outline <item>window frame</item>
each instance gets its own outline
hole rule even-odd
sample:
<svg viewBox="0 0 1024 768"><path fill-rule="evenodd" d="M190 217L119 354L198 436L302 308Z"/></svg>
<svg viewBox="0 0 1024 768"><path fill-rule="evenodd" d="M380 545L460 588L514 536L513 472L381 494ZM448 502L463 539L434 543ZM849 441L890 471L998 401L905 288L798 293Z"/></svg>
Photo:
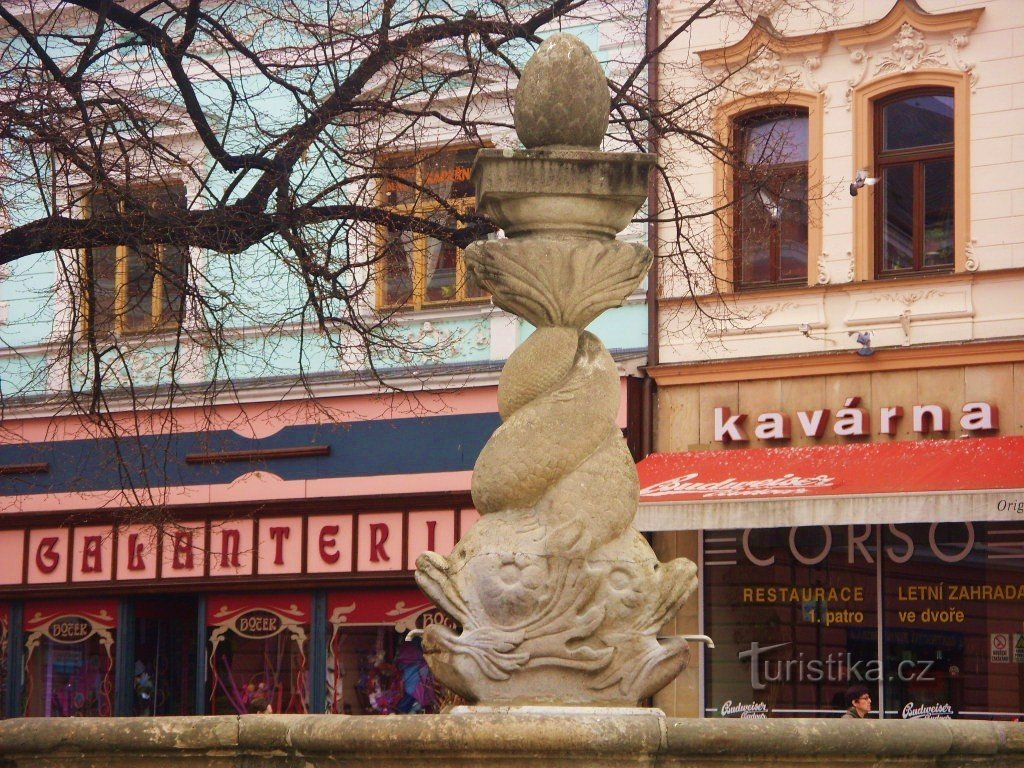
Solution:
<svg viewBox="0 0 1024 768"><path fill-rule="evenodd" d="M164 308L165 293L163 267L168 243L155 243L147 246L153 249L153 281L148 300L150 322L144 327L133 327L126 324L128 313L128 284L129 252L133 247L126 244L110 245L114 252L113 322L110 331L117 336L137 336L150 333L175 330L182 324L185 313L184 296L177 316L170 312L165 319ZM95 324L93 314L90 310L90 299L94 293L92 270L95 263L93 253L96 249L89 247L81 250L81 266L84 284L81 305L82 326L87 331L91 331ZM180 190L182 200L187 208L187 186L181 179L171 178L163 181L134 186L132 192L142 198L152 191L169 190L173 192ZM86 218L91 218L96 194L92 193L84 199L83 210ZM123 212L124 200L117 200L117 207ZM187 246L180 246L187 252ZM186 258L186 275L188 262Z"/></svg>
<svg viewBox="0 0 1024 768"><path fill-rule="evenodd" d="M947 70L919 70L912 72L898 72L876 78L854 88L851 96L853 116L852 128L854 145L853 161L850 171L851 180L859 170L866 169L873 175L875 138L873 128L874 104L892 92L907 92L916 88L952 88L954 101L954 263L953 274L976 271L978 264L969 254L970 230L970 73ZM878 185L864 187L853 201L853 280L860 282L881 279L899 279L878 277L875 270L875 235L876 221L874 196L878 194ZM905 273L905 277L939 277L950 274L949 269L943 272Z"/></svg>
<svg viewBox="0 0 1024 768"><path fill-rule="evenodd" d="M937 95L947 96L953 100L955 113L956 97L953 88L942 86L926 86L892 91L872 101L873 159L871 174L881 179L885 169L909 165L913 170L912 252L913 267L906 269L885 269L883 264L885 223L884 216L884 188L874 195L874 275L880 279L908 277L914 275L952 273L956 269L955 246L957 239L956 194L956 141L954 117L954 136L948 143L885 151L883 141L883 112L886 107L915 97ZM954 254L953 263L931 267L924 265L924 245L925 195L924 164L937 160L949 160L954 170L953 193L953 225L952 238Z"/></svg>
<svg viewBox="0 0 1024 768"><path fill-rule="evenodd" d="M793 89L783 93L769 92L739 97L720 106L715 114L715 130L721 147L732 148L735 119L748 112L772 109L806 108L808 123L808 252L807 279L800 283L772 286L741 292L747 294L763 291L791 291L827 282L827 276L823 277L823 234L822 223L823 137L824 93ZM719 156L713 164L713 202L716 213L713 229L712 253L713 291L722 294L735 293L733 236L735 219L734 190L734 164Z"/></svg>
<svg viewBox="0 0 1024 768"><path fill-rule="evenodd" d="M797 278L781 278L782 260L782 220L771 229L769 247L769 270L772 277L766 282L744 284L742 271L743 255L743 200L742 189L749 181L737 167L733 168L731 193L733 202L732 229L732 280L734 288L737 292L782 288L807 284L810 262L810 136L811 125L808 107L794 105L778 105L748 110L732 117L732 126L730 134L733 140L730 147L737 162L744 163L746 156L748 129L759 120L801 118L807 122L808 140L807 144L808 156L806 160L783 163L772 163L767 166L773 179L784 176L788 179L802 174L807 188L808 217L807 226L807 251L805 255L805 273Z"/></svg>
<svg viewBox="0 0 1024 768"><path fill-rule="evenodd" d="M457 306L469 306L489 301L489 295L485 292L480 296L467 296L468 272L463 249L457 249L455 282L456 295L450 298L431 300L427 298L427 283L426 264L429 234L411 232L411 246L413 251L412 290L408 298L401 301L389 301L387 295L387 259L381 255L387 241L389 231L402 232L383 223L376 227L376 238L373 246L379 259L376 269L376 305L378 309L419 311ZM423 173L427 168L425 161L432 157L485 148L471 144L459 144L416 151L386 153L377 157L377 168L384 169L387 163L407 159L410 163L407 167L415 171L414 184L421 188L428 189ZM388 205L386 201L387 190L386 181L382 180L377 195L377 203L386 211L404 215L414 213L425 217L448 210L444 205L422 192L410 201ZM444 200L447 207L464 216L475 210L475 195Z"/></svg>

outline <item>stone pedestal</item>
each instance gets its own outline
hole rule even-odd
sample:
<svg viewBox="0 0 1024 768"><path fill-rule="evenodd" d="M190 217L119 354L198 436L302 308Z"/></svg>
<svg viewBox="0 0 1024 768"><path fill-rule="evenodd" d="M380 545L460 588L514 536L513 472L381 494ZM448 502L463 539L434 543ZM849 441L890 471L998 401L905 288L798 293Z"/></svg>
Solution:
<svg viewBox="0 0 1024 768"><path fill-rule="evenodd" d="M926 768L957 766L1024 768L1024 724L954 720L905 721L680 719L614 714L512 713L504 714L370 717L269 715L148 718L30 718L0 722L0 764L8 768L231 768L243 766L266 768L331 768L372 766L378 768L645 768L748 768L752 766L800 766L804 768L861 768L881 765Z"/></svg>

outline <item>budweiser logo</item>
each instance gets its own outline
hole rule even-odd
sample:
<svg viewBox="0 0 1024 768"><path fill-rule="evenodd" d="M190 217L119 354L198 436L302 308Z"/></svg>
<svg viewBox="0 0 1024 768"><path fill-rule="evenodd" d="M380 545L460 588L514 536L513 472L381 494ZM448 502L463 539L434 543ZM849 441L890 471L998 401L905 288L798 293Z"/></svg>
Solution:
<svg viewBox="0 0 1024 768"><path fill-rule="evenodd" d="M836 478L824 474L806 478L789 472L779 477L750 480L739 480L735 478L727 478L722 480L706 481L699 480L699 473L691 473L657 483L642 490L641 495L651 497L688 493L700 494L702 498L711 498L774 495L790 495L806 493L808 489L830 488L835 486Z"/></svg>
<svg viewBox="0 0 1024 768"><path fill-rule="evenodd" d="M947 703L915 706L913 702L909 702L904 707L901 714L903 719L931 718L951 718L954 713L953 707Z"/></svg>
<svg viewBox="0 0 1024 768"><path fill-rule="evenodd" d="M764 702L757 702L745 703L739 702L733 703L730 699L722 704L720 711L720 716L724 717L737 716L742 719L766 719L768 715L768 705Z"/></svg>

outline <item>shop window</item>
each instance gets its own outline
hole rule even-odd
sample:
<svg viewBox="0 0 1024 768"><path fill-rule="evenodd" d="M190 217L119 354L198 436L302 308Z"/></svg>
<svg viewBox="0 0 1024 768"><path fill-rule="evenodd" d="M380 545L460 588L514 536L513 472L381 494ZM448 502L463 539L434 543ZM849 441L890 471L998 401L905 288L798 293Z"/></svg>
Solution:
<svg viewBox="0 0 1024 768"><path fill-rule="evenodd" d="M184 303L184 286L187 264L187 247L175 243L155 244L129 244L86 249L84 257L86 281L84 316L92 328L99 333L139 333L175 327L181 320ZM128 201L101 194L92 195L88 202L89 216L98 216L116 209L128 214L136 205L184 210L186 206L185 188L179 181L133 191L132 199Z"/></svg>
<svg viewBox="0 0 1024 768"><path fill-rule="evenodd" d="M113 708L117 604L112 602L26 603L24 610L25 675L24 715L42 717L111 716Z"/></svg>
<svg viewBox="0 0 1024 768"><path fill-rule="evenodd" d="M419 308L482 300L486 295L467 270L461 250L430 236L386 226L379 229L378 306ZM474 210L474 194L470 175L476 148L458 149L441 149L425 154L388 156L379 163L385 178L382 190L382 203L390 212L428 218L444 226L457 225L457 215L466 215Z"/></svg>
<svg viewBox="0 0 1024 768"><path fill-rule="evenodd" d="M845 708L841 694L853 683L868 685L876 709L871 716L898 719L956 717L1013 720L1024 719L1024 636L1024 522L958 522L709 531L703 537L705 631L714 639L717 649L706 657L706 715L735 717L840 716Z"/></svg>
<svg viewBox="0 0 1024 768"><path fill-rule="evenodd" d="M9 678L8 662L8 654L10 631L10 606L0 602L0 698L7 689L7 682ZM0 718L4 717L6 713L4 705L0 703Z"/></svg>
<svg viewBox="0 0 1024 768"><path fill-rule="evenodd" d="M880 179L875 196L875 270L878 278L930 272L952 271L955 263L954 216L954 98L952 89L941 88L901 92L876 101L874 105L874 175Z"/></svg>
<svg viewBox="0 0 1024 768"><path fill-rule="evenodd" d="M254 598L214 596L208 597L207 690L209 714L246 714L259 702L270 703L272 713L308 713L308 645L311 602L308 596L276 596Z"/></svg>
<svg viewBox="0 0 1024 768"><path fill-rule="evenodd" d="M706 655L705 714L709 717L810 717L842 714L841 699L845 687L878 669L877 638L878 612L875 585L875 533L870 526L855 526L851 537L845 527L814 527L799 529L754 529L707 532L704 537L704 598L705 632L715 641L715 651Z"/></svg>
<svg viewBox="0 0 1024 768"><path fill-rule="evenodd" d="M417 633L408 634L434 621L449 621L416 588L398 588L387 590L356 590L328 594L327 711L337 714L406 714L437 713L444 707L462 702L452 693L435 681L426 663Z"/></svg>
<svg viewBox="0 0 1024 768"><path fill-rule="evenodd" d="M737 290L806 283L808 274L808 171L809 143L807 111L800 109L769 109L746 114L735 120L734 131L737 167L734 171L733 253L733 278Z"/></svg>
<svg viewBox="0 0 1024 768"><path fill-rule="evenodd" d="M192 598L177 598L161 596L155 599L141 598L135 602L135 613L132 712L136 716L194 715L194 683L196 652L196 601Z"/></svg>

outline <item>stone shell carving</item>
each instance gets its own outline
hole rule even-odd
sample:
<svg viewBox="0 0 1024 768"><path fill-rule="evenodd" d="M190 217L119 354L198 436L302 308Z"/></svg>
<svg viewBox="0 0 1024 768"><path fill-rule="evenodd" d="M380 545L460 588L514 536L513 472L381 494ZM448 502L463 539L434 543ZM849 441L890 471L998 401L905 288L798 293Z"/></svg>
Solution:
<svg viewBox="0 0 1024 768"><path fill-rule="evenodd" d="M637 286L650 266L652 254L645 246L612 240L562 239L536 237L520 240L479 241L465 251L466 262L479 283L493 294L495 304L526 319L537 327L556 326L585 327L604 310L621 305Z"/></svg>

